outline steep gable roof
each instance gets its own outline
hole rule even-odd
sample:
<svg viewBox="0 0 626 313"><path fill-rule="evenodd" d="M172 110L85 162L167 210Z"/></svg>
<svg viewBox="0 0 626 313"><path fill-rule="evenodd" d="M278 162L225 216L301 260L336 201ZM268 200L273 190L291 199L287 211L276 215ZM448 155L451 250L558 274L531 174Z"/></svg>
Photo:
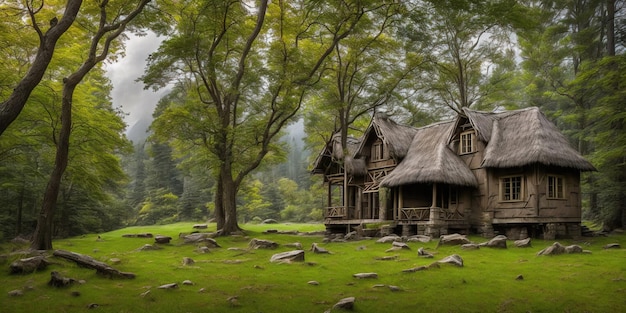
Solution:
<svg viewBox="0 0 626 313"><path fill-rule="evenodd" d="M344 150L341 144L341 138L340 133L335 133L324 147L320 153L317 157L313 165L312 174L323 174L330 165L333 162L344 159ZM353 157L357 150L357 148L360 144L360 140L353 137L348 137L347 140L347 149L346 149L350 159Z"/></svg>
<svg viewBox="0 0 626 313"><path fill-rule="evenodd" d="M537 163L546 165L577 169L584 171L592 171L596 169L574 149L570 145L566 138L551 121L536 107L498 113L483 112L464 109L465 113L476 132L478 138L488 144L486 148L481 166L486 167L506 168L523 166Z"/></svg>
<svg viewBox="0 0 626 313"><path fill-rule="evenodd" d="M407 184L416 183L443 183L462 186L477 186L477 182L475 177L467 165L448 147L446 138L455 124L452 120L429 125L418 129L413 139L405 158L397 165L395 169L385 177L381 183L382 186L391 187Z"/></svg>
<svg viewBox="0 0 626 313"><path fill-rule="evenodd" d="M370 136L375 135L381 139L388 148L391 156L398 161L405 157L410 146L417 129L413 127L399 124L383 113L378 112L374 114L373 118L365 132L357 149L357 154L361 152L364 148Z"/></svg>

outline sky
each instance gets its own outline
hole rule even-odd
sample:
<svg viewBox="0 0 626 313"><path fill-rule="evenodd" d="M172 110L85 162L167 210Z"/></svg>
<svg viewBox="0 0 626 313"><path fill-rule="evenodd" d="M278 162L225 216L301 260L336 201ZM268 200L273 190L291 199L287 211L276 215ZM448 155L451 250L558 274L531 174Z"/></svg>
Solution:
<svg viewBox="0 0 626 313"><path fill-rule="evenodd" d="M115 63L106 65L107 75L113 84L112 99L114 108L121 107L126 114L125 121L127 124L127 133L131 138L143 133L152 120L152 114L156 105L160 98L169 91L166 89L162 89L157 92L150 90L144 90L143 83L135 81L143 74L146 64L147 57L153 52L157 50L162 39L149 32L147 36L141 37L130 35L126 43L125 56L121 58Z"/></svg>

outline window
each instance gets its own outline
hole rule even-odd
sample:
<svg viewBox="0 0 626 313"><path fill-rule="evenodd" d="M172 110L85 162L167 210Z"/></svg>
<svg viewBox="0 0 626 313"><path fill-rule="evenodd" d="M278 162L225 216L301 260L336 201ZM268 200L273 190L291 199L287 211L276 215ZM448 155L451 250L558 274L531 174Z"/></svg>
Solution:
<svg viewBox="0 0 626 313"><path fill-rule="evenodd" d="M458 188L451 186L450 185L449 199L449 203L450 205L454 205L458 204Z"/></svg>
<svg viewBox="0 0 626 313"><path fill-rule="evenodd" d="M372 146L372 159L373 161L382 160L384 159L384 153L383 146L382 142L375 142Z"/></svg>
<svg viewBox="0 0 626 313"><path fill-rule="evenodd" d="M500 183L500 192L502 201L517 201L522 200L522 195L523 191L522 186L522 176L513 176L509 177L505 177L501 178Z"/></svg>
<svg viewBox="0 0 626 313"><path fill-rule="evenodd" d="M557 199L564 199L564 185L563 178L559 176L548 176L548 185L547 196L548 198Z"/></svg>
<svg viewBox="0 0 626 313"><path fill-rule="evenodd" d="M467 131L469 132L464 132L460 134L459 154L466 154L470 153L475 152L474 141L474 131Z"/></svg>

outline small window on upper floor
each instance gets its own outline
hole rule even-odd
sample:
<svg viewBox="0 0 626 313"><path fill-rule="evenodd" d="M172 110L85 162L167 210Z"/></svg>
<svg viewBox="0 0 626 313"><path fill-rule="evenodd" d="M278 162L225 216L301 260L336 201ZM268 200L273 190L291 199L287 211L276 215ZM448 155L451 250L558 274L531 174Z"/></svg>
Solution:
<svg viewBox="0 0 626 313"><path fill-rule="evenodd" d="M372 146L371 156L371 160L374 161L383 160L384 158L384 152L383 143L379 141L377 142L375 142Z"/></svg>
<svg viewBox="0 0 626 313"><path fill-rule="evenodd" d="M476 151L475 142L474 137L475 139L475 133L472 129L472 131L467 131L460 134L459 153L460 154L467 154L472 153Z"/></svg>

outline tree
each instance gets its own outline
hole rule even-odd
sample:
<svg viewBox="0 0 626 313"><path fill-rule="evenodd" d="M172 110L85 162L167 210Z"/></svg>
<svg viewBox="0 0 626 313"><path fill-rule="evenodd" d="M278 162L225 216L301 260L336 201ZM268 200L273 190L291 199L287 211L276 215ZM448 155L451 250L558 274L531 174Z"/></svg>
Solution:
<svg viewBox="0 0 626 313"><path fill-rule="evenodd" d="M323 1L314 3L306 1L276 2L260 1L259 6L249 7L250 3L237 1L190 1L175 4L178 23L170 38L164 42L158 52L152 54L149 68L143 79L147 86L158 88L177 78L190 91L185 105L172 108L153 124L155 133L169 137L174 134L185 137L185 142L178 140L181 148L199 147L211 155L207 163L216 179L215 214L219 232L229 234L239 230L237 219L236 196L244 178L264 162L268 162L267 156L274 156L281 151L276 143L284 126L293 121L309 89L325 59L334 49L338 42L348 35L362 16L361 7L346 1L340 1L341 10L331 16L330 5Z"/></svg>
<svg viewBox="0 0 626 313"><path fill-rule="evenodd" d="M150 0L142 0L134 7L130 4L123 3L118 7L110 7L108 0L103 0L96 8L97 27L95 32L92 36L86 58L82 63L79 68L63 79L61 126L58 137L55 165L45 191L41 210L37 220L37 227L31 243L31 248L39 250L48 250L52 248L52 229L54 213L62 178L68 163L69 145L72 128L72 109L74 92L79 84L96 65L105 60L108 55L112 42L124 32L129 23L139 15ZM112 17L107 16L108 8L118 13Z"/></svg>
<svg viewBox="0 0 626 313"><path fill-rule="evenodd" d="M36 6L35 1L30 0L26 0L24 6L16 3L12 7L7 3L0 5L1 10L8 12L11 10L22 12L39 38L39 47L36 55L26 75L16 84L8 98L0 104L0 135L2 135L9 125L15 120L22 110L34 88L39 84L53 56L56 44L59 39L70 27L74 21L82 4L82 0L68 0L66 4L64 14L60 20L55 16L50 19L49 24L49 28L45 33L42 29L43 25L37 18L44 7L44 1L42 1Z"/></svg>

